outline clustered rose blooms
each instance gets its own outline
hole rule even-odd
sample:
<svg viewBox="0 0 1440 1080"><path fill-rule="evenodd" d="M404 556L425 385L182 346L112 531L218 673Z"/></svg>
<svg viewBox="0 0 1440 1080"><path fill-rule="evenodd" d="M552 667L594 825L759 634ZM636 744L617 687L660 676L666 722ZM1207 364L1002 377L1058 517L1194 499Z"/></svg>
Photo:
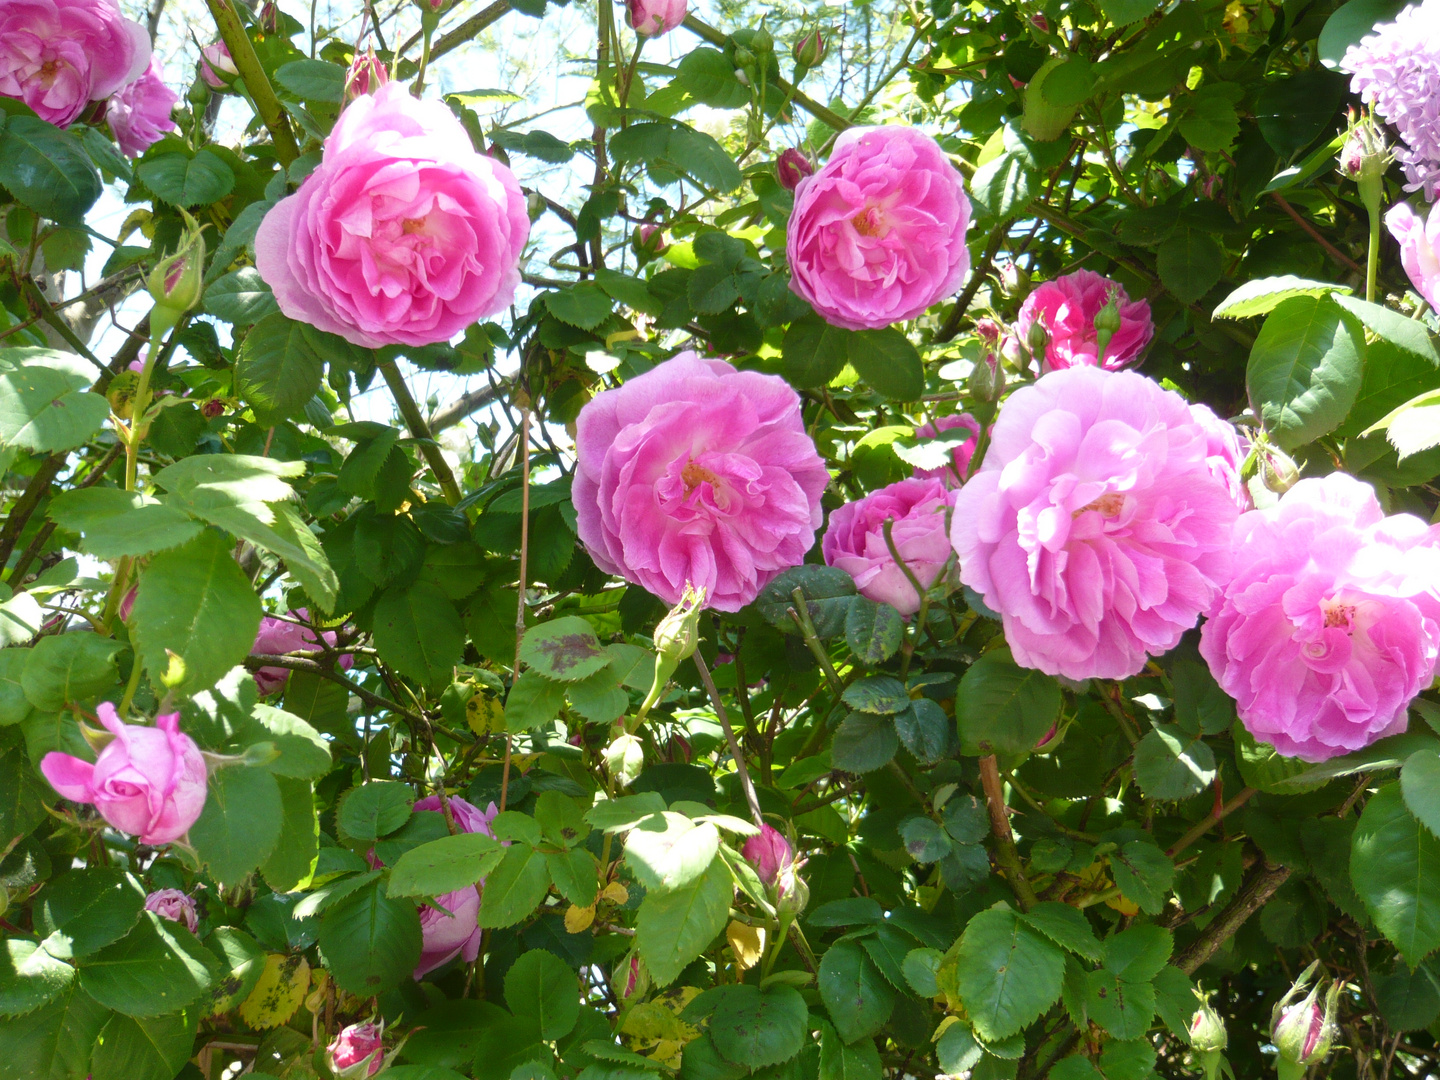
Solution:
<svg viewBox="0 0 1440 1080"><path fill-rule="evenodd" d="M1315 762L1356 750L1406 727L1408 703L1433 680L1440 643L1440 530L1409 514L1385 515L1371 487L1343 473L1297 482L1274 506L1242 515L1234 527L1234 577L1202 631L1200 650L1220 686L1236 701L1240 720L1257 740L1272 744L1280 754Z"/></svg>
<svg viewBox="0 0 1440 1080"><path fill-rule="evenodd" d="M826 564L843 570L852 577L860 594L874 601L888 603L907 617L918 611L922 600L889 549L884 536L885 521L892 521L891 538L897 551L924 590L933 586L941 577L952 553L947 531L947 513L955 495L939 478L912 478L894 483L858 500L842 505L832 513L822 544L822 553Z"/></svg>
<svg viewBox="0 0 1440 1080"><path fill-rule="evenodd" d="M194 900L179 889L169 888L148 893L143 909L151 911L170 921L184 924L192 933L196 931L198 924L198 917Z"/></svg>
<svg viewBox="0 0 1440 1080"><path fill-rule="evenodd" d="M672 606L679 602L687 584L703 591L706 605L730 613L745 607L779 572L801 563L823 518L819 500L830 476L803 424L798 394L778 376L737 370L727 363L686 351L587 403L577 418L577 462L572 492L580 538L599 568L639 585Z"/></svg>
<svg viewBox="0 0 1440 1080"><path fill-rule="evenodd" d="M1081 269L1036 287L1022 305L1018 320L1018 335L1021 342L1029 342L1031 327L1038 322L1046 331L1047 341L1042 371L1059 370L1075 366L1102 366L1108 370L1118 370L1137 363L1154 334L1148 302L1141 300L1132 302L1119 284L1093 271ZM1114 295L1117 303L1120 325L1106 345L1101 361L1096 318Z"/></svg>
<svg viewBox="0 0 1440 1080"><path fill-rule="evenodd" d="M509 168L475 151L463 126L442 102L415 99L404 85L392 81L347 106L325 144L322 161L294 194L275 205L262 220L255 241L257 267L286 315L365 347L432 344L446 341L476 321L508 307L520 279L519 262L530 228L525 197Z"/></svg>
<svg viewBox="0 0 1440 1080"><path fill-rule="evenodd" d="M444 912L428 906L421 909L420 920L423 938L422 954L414 973L416 980L461 955L469 963L476 959L481 942L481 930L478 924L480 900L479 885L435 897L436 903L444 908ZM448 804L456 827L463 832L493 836L490 824L499 812L493 802L483 812L461 797L449 797ZM414 804L414 811L442 811L442 804L439 796L430 796Z"/></svg>
<svg viewBox="0 0 1440 1080"><path fill-rule="evenodd" d="M176 124L171 118L171 111L180 98L165 85L153 60L145 73L112 96L107 104L106 119L121 151L130 156L140 155L168 132L176 130Z"/></svg>
<svg viewBox="0 0 1440 1080"><path fill-rule="evenodd" d="M46 754L41 762L41 772L61 796L75 802L92 803L104 819L121 832L139 837L142 843L160 845L181 838L200 815L206 800L207 767L196 744L179 730L179 713L159 715L154 727L123 724L113 705L105 701L97 707L98 720L115 737L100 751L94 764L57 750Z"/></svg>
<svg viewBox="0 0 1440 1080"><path fill-rule="evenodd" d="M1001 614L1006 638L1018 663L1067 678L1125 678L1140 672L1148 657L1169 652L1218 598L1231 573L1230 532L1239 511L1226 487L1210 471L1207 433L1180 396L1135 373L1076 367L1050 373L1009 397L994 426L983 466L958 492L952 516L952 540L959 556L962 582L981 594L987 606Z"/></svg>
<svg viewBox="0 0 1440 1080"><path fill-rule="evenodd" d="M666 34L680 26L687 13L687 0L626 0L627 22L641 36L651 37Z"/></svg>
<svg viewBox="0 0 1440 1080"><path fill-rule="evenodd" d="M972 210L959 173L934 138L910 127L852 127L837 137L830 160L814 175L800 180L787 232L787 255L791 270L791 288L830 323L853 330L884 327L916 316L958 291L970 266L966 237Z"/></svg>
<svg viewBox="0 0 1440 1080"><path fill-rule="evenodd" d="M112 0L6 0L0 7L0 95L24 101L41 119L63 128L74 122L92 101L102 101L142 75L150 64L151 48L148 32L139 24L125 18Z"/></svg>
<svg viewBox="0 0 1440 1080"><path fill-rule="evenodd" d="M913 475L921 479L939 479L949 487L958 487L964 482L977 446L976 438L980 431L980 425L972 416L961 413L939 418L933 423L924 423L915 428L915 437L922 439L932 439L944 432L964 427L974 434L951 449L949 465L931 469L915 469Z"/></svg>
<svg viewBox="0 0 1440 1080"><path fill-rule="evenodd" d="M349 1080L356 1078L373 1076L381 1069L383 1062L382 1029L373 1023L351 1024L342 1029L326 1048L327 1062L332 1072Z"/></svg>
<svg viewBox="0 0 1440 1080"><path fill-rule="evenodd" d="M277 656L300 650L319 650L321 645L312 629L294 622L266 615L261 621L251 652L260 655ZM291 671L286 668L267 666L254 671L253 676L261 694L267 696L283 688L288 680ZM319 636L327 647L334 648L338 639L335 631L321 631ZM343 670L349 670L353 664L353 654L340 654L338 665ZM309 617L307 609L301 608L290 613L292 617L307 621Z"/></svg>
<svg viewBox="0 0 1440 1080"><path fill-rule="evenodd" d="M1385 222L1391 234L1400 245L1402 265L1415 289L1434 309L1440 310L1440 213L1432 207L1424 219L1407 204L1400 201L1385 214Z"/></svg>

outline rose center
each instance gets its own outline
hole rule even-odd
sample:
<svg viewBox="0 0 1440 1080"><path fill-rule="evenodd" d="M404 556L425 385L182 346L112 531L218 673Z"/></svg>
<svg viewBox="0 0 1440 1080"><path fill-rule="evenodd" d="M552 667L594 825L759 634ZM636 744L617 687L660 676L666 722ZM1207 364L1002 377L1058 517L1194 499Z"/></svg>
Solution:
<svg viewBox="0 0 1440 1080"><path fill-rule="evenodd" d="M59 67L59 60L52 59L45 62L41 67L38 74L41 79L47 82L52 81Z"/></svg>
<svg viewBox="0 0 1440 1080"><path fill-rule="evenodd" d="M1329 628L1341 628L1348 633L1353 632L1356 607L1352 604L1346 604L1336 599L1330 599L1322 602L1321 607L1324 614L1324 627Z"/></svg>
<svg viewBox="0 0 1440 1080"><path fill-rule="evenodd" d="M852 219L852 224L861 235L872 238L881 236L889 230L881 211L878 207L870 206Z"/></svg>
<svg viewBox="0 0 1440 1080"><path fill-rule="evenodd" d="M424 231L427 222L427 218L418 218L404 219L402 223L402 230L405 235L412 235Z"/></svg>
<svg viewBox="0 0 1440 1080"><path fill-rule="evenodd" d="M1100 513L1103 517L1110 518L1118 516L1124 507L1124 495L1112 492L1102 496L1073 512L1072 518L1078 518L1081 514L1092 511Z"/></svg>
<svg viewBox="0 0 1440 1080"><path fill-rule="evenodd" d="M708 483L713 486L717 486L720 478L714 473L703 466L692 460L681 469L681 477L685 485L687 494L703 483Z"/></svg>

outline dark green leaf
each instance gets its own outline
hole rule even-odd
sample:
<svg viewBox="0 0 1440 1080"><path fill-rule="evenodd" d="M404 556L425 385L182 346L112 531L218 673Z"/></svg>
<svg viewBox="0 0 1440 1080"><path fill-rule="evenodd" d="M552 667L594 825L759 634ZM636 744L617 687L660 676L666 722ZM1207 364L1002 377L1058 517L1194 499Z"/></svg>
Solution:
<svg viewBox="0 0 1440 1080"><path fill-rule="evenodd" d="M418 913L412 900L387 898L380 882L375 881L326 908L321 922L318 943L327 968L341 988L362 997L369 997L395 986L409 978L421 955L422 937Z"/></svg>
<svg viewBox="0 0 1440 1080"><path fill-rule="evenodd" d="M177 206L188 207L215 202L229 194L234 188L236 180L234 172L222 158L211 151L201 149L192 158L180 153L163 154L142 162L136 170L140 180L160 198Z"/></svg>
<svg viewBox="0 0 1440 1080"><path fill-rule="evenodd" d="M80 966L80 988L102 1004L128 1016L149 1017L172 1013L193 1002L210 987L217 964L208 951L185 928L148 911L143 912L137 926L125 937L85 959Z"/></svg>
<svg viewBox="0 0 1440 1080"><path fill-rule="evenodd" d="M217 881L227 885L238 885L267 859L280 836L283 814L276 777L267 770L255 767L231 766L211 774L205 807L190 831L190 841Z"/></svg>
<svg viewBox="0 0 1440 1080"><path fill-rule="evenodd" d="M504 979L505 1001L514 1015L533 1029L538 1039L552 1041L563 1038L576 1026L580 1011L580 1000L575 972L554 954L543 949L536 949L525 953L511 966Z"/></svg>
<svg viewBox="0 0 1440 1080"><path fill-rule="evenodd" d="M818 975L818 986L821 998L841 1038L848 1043L876 1034L889 1018L897 996L859 944L853 941L842 941L830 947L821 960Z"/></svg>
<svg viewBox="0 0 1440 1080"><path fill-rule="evenodd" d="M253 410L259 423L267 426L302 416L306 404L319 390L325 362L315 346L312 333L304 324L293 321L277 311L262 317L247 333L240 347L235 373L236 391Z"/></svg>
<svg viewBox="0 0 1440 1080"><path fill-rule="evenodd" d="M1062 701L1060 689L1054 679L1038 671L1019 667L1006 649L995 649L985 654L968 669L960 682L956 699L956 717L962 753L973 755L992 753L1018 754L1030 751L1057 721Z"/></svg>
<svg viewBox="0 0 1440 1080"><path fill-rule="evenodd" d="M1261 415L1270 434L1282 449L1292 449L1330 432L1343 421L1359 391L1363 373L1360 337L1341 308L1329 297L1296 296L1284 301L1269 315L1250 353L1246 379L1252 407Z"/></svg>
<svg viewBox="0 0 1440 1080"><path fill-rule="evenodd" d="M78 223L100 196L102 189L100 176L76 137L34 117L16 116L9 118L0 134L0 183L21 203L42 216L64 223Z"/></svg>
<svg viewBox="0 0 1440 1080"><path fill-rule="evenodd" d="M1408 963L1417 964L1440 946L1440 840L1427 830L1406 809L1399 784L1393 783L1381 787L1365 806L1352 841L1351 880L1378 929L1399 949Z"/></svg>
<svg viewBox="0 0 1440 1080"><path fill-rule="evenodd" d="M1000 904L972 917L960 941L955 976L957 988L978 1034L987 1041L1003 1040L1023 1029L1059 997L1065 968L1064 953L1049 941L1020 922L1016 913Z"/></svg>

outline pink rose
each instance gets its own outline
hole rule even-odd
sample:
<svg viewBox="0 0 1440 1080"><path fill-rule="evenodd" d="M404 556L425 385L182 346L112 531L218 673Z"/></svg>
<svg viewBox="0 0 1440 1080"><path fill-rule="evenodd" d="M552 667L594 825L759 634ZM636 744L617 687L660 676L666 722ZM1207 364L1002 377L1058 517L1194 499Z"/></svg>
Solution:
<svg viewBox="0 0 1440 1080"><path fill-rule="evenodd" d="M821 547L826 564L843 570L853 578L858 592L872 600L890 604L907 617L917 612L922 600L890 552L884 536L884 522L892 520L891 534L896 550L919 582L927 590L939 580L952 554L947 534L946 514L954 495L939 478L912 478L892 484L859 500L844 504L832 513Z"/></svg>
<svg viewBox="0 0 1440 1080"><path fill-rule="evenodd" d="M94 764L61 752L48 752L41 761L41 772L61 796L75 802L93 803L103 818L119 831L136 836L145 844L161 845L183 837L200 814L206 801L207 779L206 764L193 740L179 731L179 713L157 716L155 727L122 724L113 705L104 701L96 709L101 723L116 737L101 750Z"/></svg>
<svg viewBox="0 0 1440 1080"><path fill-rule="evenodd" d="M468 962L473 962L478 955L482 932L478 925L481 881L479 885L436 897L436 902L449 914L428 906L421 909L420 920L423 938L422 956L414 972L416 980L461 955ZM483 812L462 798L451 796L448 800L455 826L463 832L494 836L489 824L500 812L492 802ZM416 811L442 811L442 805L438 796L430 796L413 804Z"/></svg>
<svg viewBox="0 0 1440 1080"><path fill-rule="evenodd" d="M217 41L201 49L200 70L203 81L213 89L223 89L239 74L227 45L224 41Z"/></svg>
<svg viewBox="0 0 1440 1080"><path fill-rule="evenodd" d="M787 236L787 254L792 273L791 288L830 323L850 329L881 328L919 315L932 305L958 291L971 264L965 238L972 214L961 176L935 140L913 128L896 126L850 128L837 137L830 160L815 175L800 180Z"/></svg>
<svg viewBox="0 0 1440 1080"><path fill-rule="evenodd" d="M1318 762L1359 749L1406 728L1408 703L1431 683L1440 649L1440 530L1409 514L1386 516L1369 485L1337 472L1323 478L1300 480L1272 507L1243 514L1233 528L1235 575L1202 632L1200 650L1220 686L1237 701L1239 719L1256 739L1273 745L1282 755Z"/></svg>
<svg viewBox="0 0 1440 1080"><path fill-rule="evenodd" d="M599 568L639 585L673 606L681 600L687 582L704 591L706 605L730 613L745 607L779 572L801 563L822 520L820 497L830 477L802 423L799 397L780 377L733 369L728 363L684 352L616 389L603 392L582 408L577 421L577 464L572 491L580 538Z"/></svg>
<svg viewBox="0 0 1440 1080"><path fill-rule="evenodd" d="M1391 234L1400 245L1402 265L1415 289L1433 308L1440 309L1440 215L1432 207L1424 221L1406 202L1399 202L1386 213L1385 222Z"/></svg>
<svg viewBox="0 0 1440 1080"><path fill-rule="evenodd" d="M944 432L964 427L975 434L951 450L951 464L933 469L914 469L914 478L927 479L939 479L949 487L959 487L965 480L977 445L976 438L980 430L980 424L968 414L961 413L942 417L936 420L934 424L926 423L915 428L915 437L922 439L932 439Z"/></svg>
<svg viewBox="0 0 1440 1080"><path fill-rule="evenodd" d="M0 95L18 99L30 106L41 119L64 128L75 121L91 101L105 99L145 73L152 51L146 28L123 17L112 0L6 0L0 7Z"/></svg>
<svg viewBox="0 0 1440 1080"><path fill-rule="evenodd" d="M1142 669L1148 657L1168 652L1215 602L1231 574L1230 533L1238 512L1228 490L1209 470L1207 434L1181 397L1139 374L1078 367L1050 373L1012 394L1000 411L983 465L956 494L951 533L964 583L981 594L987 606L1002 614L1005 636L1019 664L1074 679L1131 677Z"/></svg>
<svg viewBox="0 0 1440 1080"><path fill-rule="evenodd" d="M107 104L106 115L107 121L121 151L132 158L142 153L161 138L167 132L176 130L176 125L171 118L171 111L180 99L164 83L153 60L144 74L112 96Z"/></svg>
<svg viewBox="0 0 1440 1080"><path fill-rule="evenodd" d="M1202 404L1191 404L1190 409L1193 419L1204 429L1206 436L1206 460L1212 476L1224 486L1237 507L1242 513L1253 508L1253 502L1248 488L1241 476L1242 466L1250 451L1250 443L1233 424L1220 419L1210 408Z"/></svg>
<svg viewBox="0 0 1440 1080"><path fill-rule="evenodd" d="M1029 342L1031 326L1038 322L1045 330L1047 341L1043 371L1064 369L1074 366L1102 366L1108 370L1118 370L1138 362L1154 332L1148 302L1132 301L1119 284L1093 271L1081 269L1035 288L1022 305L1018 321L1018 332L1021 342ZM1119 324L1104 349L1103 363L1097 360L1100 351L1096 319L1114 295L1117 303Z"/></svg>
<svg viewBox="0 0 1440 1080"><path fill-rule="evenodd" d="M170 921L184 924L192 933L196 931L198 923L195 901L181 890L170 888L149 893L144 903L144 908L157 914Z"/></svg>
<svg viewBox="0 0 1440 1080"><path fill-rule="evenodd" d="M783 834L768 824L763 824L759 835L749 837L742 846L742 856L752 865L761 881L768 886L774 886L779 879L782 870L793 862L793 849Z"/></svg>
<svg viewBox="0 0 1440 1080"><path fill-rule="evenodd" d="M681 25L687 13L687 0L627 0L627 21L637 34L648 37L658 36L669 32Z"/></svg>
<svg viewBox="0 0 1440 1080"><path fill-rule="evenodd" d="M372 1076L381 1069L383 1062L382 1029L373 1023L351 1024L344 1028L326 1048L327 1061L332 1072L346 1080Z"/></svg>
<svg viewBox="0 0 1440 1080"><path fill-rule="evenodd" d="M277 656L303 650L317 651L322 647L314 631L309 627L271 616L265 616L261 621L251 652L257 655ZM286 686L290 672L287 668L268 666L254 671L253 676L262 696L267 696ZM327 647L334 648L338 639L335 631L321 631L319 636ZM342 670L349 670L353 665L353 655L341 654L338 664ZM292 617L308 620L308 610L302 608L291 612Z"/></svg>
<svg viewBox="0 0 1440 1080"><path fill-rule="evenodd" d="M510 305L520 279L519 260L530 230L525 197L508 167L474 151L465 129L442 102L416 100L401 83L390 82L347 106L326 142L322 161L297 192L269 210L256 236L256 265L285 314L366 348L394 344L423 345L447 341L469 325Z"/></svg>

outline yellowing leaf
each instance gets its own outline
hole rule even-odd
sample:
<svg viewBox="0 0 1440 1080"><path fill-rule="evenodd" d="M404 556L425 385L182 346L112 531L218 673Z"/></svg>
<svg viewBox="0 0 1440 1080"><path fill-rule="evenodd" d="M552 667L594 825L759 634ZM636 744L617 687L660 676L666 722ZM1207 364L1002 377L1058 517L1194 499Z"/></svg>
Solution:
<svg viewBox="0 0 1440 1080"><path fill-rule="evenodd" d="M474 693L466 704L466 718L468 726L476 735L500 734L505 732L504 706L499 699L483 687L477 687Z"/></svg>
<svg viewBox="0 0 1440 1080"><path fill-rule="evenodd" d="M732 920L726 929L726 936L736 959L737 966L743 971L757 965L764 954L765 942L765 933L763 929L751 926Z"/></svg>
<svg viewBox="0 0 1440 1080"><path fill-rule="evenodd" d="M1118 896L1109 899L1105 901L1106 905L1121 914L1127 916L1134 916L1139 914L1140 909L1136 904L1122 897Z"/></svg>
<svg viewBox="0 0 1440 1080"><path fill-rule="evenodd" d="M324 968L313 970L311 976L311 989L304 1002L306 1010L314 1014L319 1014L324 1007L330 986L329 974Z"/></svg>
<svg viewBox="0 0 1440 1080"><path fill-rule="evenodd" d="M607 885L602 894L602 898L618 905L623 905L627 903L629 898L628 890L618 882L612 882Z"/></svg>
<svg viewBox="0 0 1440 1080"><path fill-rule="evenodd" d="M576 934L588 929L595 919L595 905L584 907L572 904L567 910L564 917L564 923L567 933Z"/></svg>
<svg viewBox="0 0 1440 1080"><path fill-rule="evenodd" d="M286 1023L295 1013L304 999L310 982L310 968L304 957L299 955L269 954L258 982L249 996L239 1007L240 1016L251 1027L261 1029L277 1027Z"/></svg>

